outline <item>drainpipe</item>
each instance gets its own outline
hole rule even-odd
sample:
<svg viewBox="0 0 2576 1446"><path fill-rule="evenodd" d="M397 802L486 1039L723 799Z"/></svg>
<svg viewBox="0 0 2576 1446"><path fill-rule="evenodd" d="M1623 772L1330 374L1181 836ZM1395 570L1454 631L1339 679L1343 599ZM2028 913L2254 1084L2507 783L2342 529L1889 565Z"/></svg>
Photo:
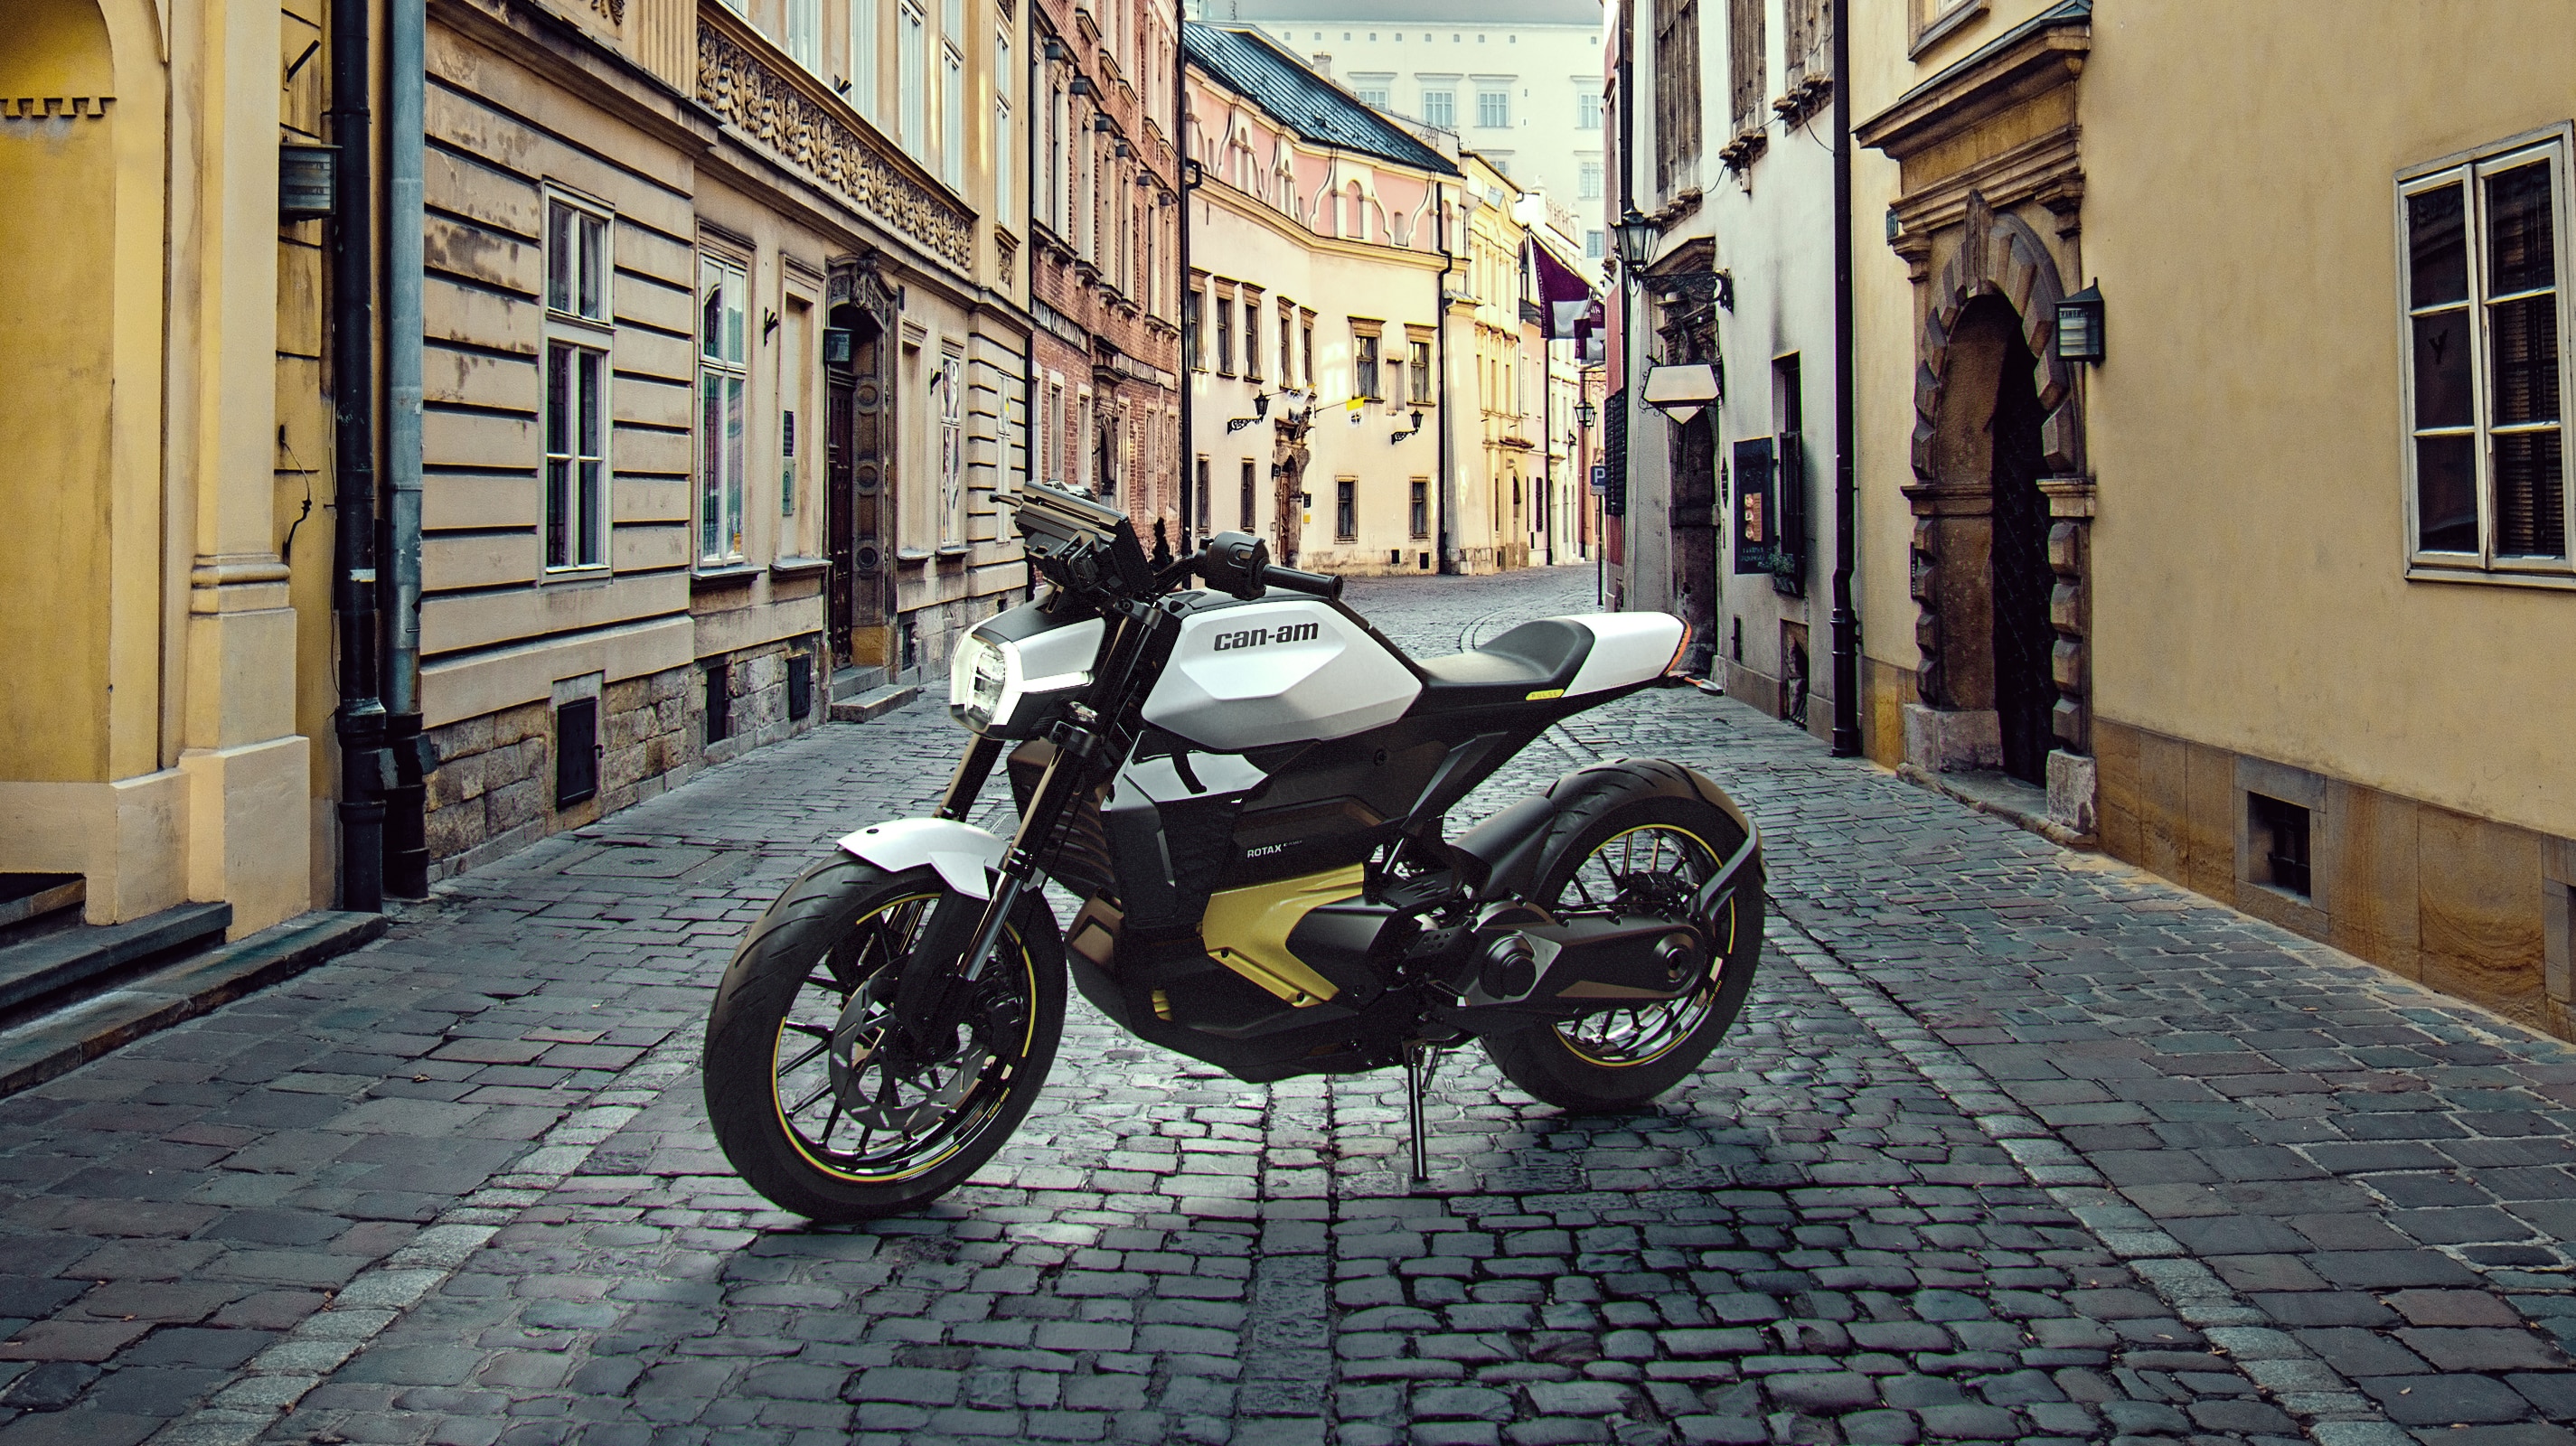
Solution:
<svg viewBox="0 0 2576 1446"><path fill-rule="evenodd" d="M1173 140L1175 151L1175 182L1179 215L1175 252L1176 276L1183 290L1190 287L1190 253L1193 160L1188 149L1187 25L1191 22L1181 19L1174 57ZM1197 462L1194 453L1194 405L1189 312L1184 299L1176 298L1182 335L1178 358L1180 511L1183 551L1189 551L1193 537L1194 499Z"/></svg>
<svg viewBox="0 0 2576 1446"><path fill-rule="evenodd" d="M416 898L427 894L429 858L425 835L426 776L436 768L435 748L422 732L419 661L419 616L421 604L424 88L425 84L425 0L389 0L386 32L387 101L385 228L385 434L386 510L383 551L392 601L384 615L385 655L383 693L396 782L386 793L384 888L391 895Z"/></svg>
<svg viewBox="0 0 2576 1446"><path fill-rule="evenodd" d="M1854 294L1851 96L1846 16L1838 11L1833 18L1832 58L1835 120L1834 147L1834 398L1836 439L1835 484L1836 559L1832 583L1833 713L1831 753L1847 758L1862 753L1858 706L1858 620L1853 607L1853 580L1856 545Z"/></svg>
<svg viewBox="0 0 2576 1446"><path fill-rule="evenodd" d="M1446 188L1434 180L1435 239L1442 253L1442 266L1434 278L1435 298L1435 346L1437 351L1439 432L1437 439L1437 469L1435 543L1437 550L1436 573L1453 575L1457 570L1452 546L1450 497L1454 485L1451 436L1454 412L1450 393L1448 292L1447 285L1455 260L1447 227Z"/></svg>
<svg viewBox="0 0 2576 1446"><path fill-rule="evenodd" d="M330 264L332 381L335 417L335 514L333 599L339 655L340 705L334 720L343 765L339 799L341 908L361 912L382 912L384 791L392 780L384 708L379 696L371 247L370 10L369 0L330 0L332 138L338 149Z"/></svg>

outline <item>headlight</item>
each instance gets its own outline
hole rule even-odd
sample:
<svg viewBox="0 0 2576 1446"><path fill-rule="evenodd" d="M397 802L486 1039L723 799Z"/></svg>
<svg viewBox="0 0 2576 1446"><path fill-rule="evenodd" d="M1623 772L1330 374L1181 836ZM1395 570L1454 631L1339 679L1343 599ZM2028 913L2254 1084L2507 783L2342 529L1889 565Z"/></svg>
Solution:
<svg viewBox="0 0 2576 1446"><path fill-rule="evenodd" d="M949 700L952 716L969 728L979 733L1007 723L1011 705L1017 701L1015 684L1020 671L1017 650L1012 644L991 641L970 630L960 641L953 656Z"/></svg>

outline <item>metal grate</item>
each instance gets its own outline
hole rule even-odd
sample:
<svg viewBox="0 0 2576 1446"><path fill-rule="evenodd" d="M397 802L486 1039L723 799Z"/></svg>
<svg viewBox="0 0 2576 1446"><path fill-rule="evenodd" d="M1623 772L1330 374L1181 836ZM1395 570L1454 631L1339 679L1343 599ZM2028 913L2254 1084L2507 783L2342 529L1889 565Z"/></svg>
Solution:
<svg viewBox="0 0 2576 1446"><path fill-rule="evenodd" d="M557 809L591 798L597 793L600 750L598 731L599 699L585 698L564 702L556 708L555 751Z"/></svg>
<svg viewBox="0 0 2576 1446"><path fill-rule="evenodd" d="M705 663L703 672L705 691L705 742L711 745L730 737L730 689L729 666L723 659Z"/></svg>
<svg viewBox="0 0 2576 1446"><path fill-rule="evenodd" d="M811 712L813 705L813 659L811 653L789 653L787 674L788 709L791 719L801 720Z"/></svg>
<svg viewBox="0 0 2576 1446"><path fill-rule="evenodd" d="M2312 897L2311 839L2311 813L2307 808L2258 793L2247 794L2250 843L2260 854L2262 874L2255 880L2303 897Z"/></svg>

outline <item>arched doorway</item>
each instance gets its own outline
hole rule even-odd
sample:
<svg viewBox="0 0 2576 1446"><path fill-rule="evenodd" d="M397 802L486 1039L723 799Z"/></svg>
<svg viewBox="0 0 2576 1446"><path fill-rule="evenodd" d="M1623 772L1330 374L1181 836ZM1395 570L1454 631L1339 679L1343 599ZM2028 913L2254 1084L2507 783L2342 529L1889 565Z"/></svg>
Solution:
<svg viewBox="0 0 2576 1446"><path fill-rule="evenodd" d="M2025 339L2023 321L2005 298L1988 294L1968 301L1950 330L1949 372L1937 414L1930 459L1940 502L1943 565L1938 581L1940 705L1957 711L1994 713L2002 768L2017 778L2044 783L2055 689L2050 669L2054 634L2047 611L2053 580L2046 554L2048 507L2038 484L2044 470L2040 429L2044 416L2033 379L2036 362Z"/></svg>
<svg viewBox="0 0 2576 1446"><path fill-rule="evenodd" d="M885 485L894 474L898 398L888 373L891 360L885 325L892 315L892 297L871 266L863 262L833 268L827 354L826 553L832 565L826 601L828 645L837 666L880 666L891 660L887 632L887 541L893 529L894 493Z"/></svg>

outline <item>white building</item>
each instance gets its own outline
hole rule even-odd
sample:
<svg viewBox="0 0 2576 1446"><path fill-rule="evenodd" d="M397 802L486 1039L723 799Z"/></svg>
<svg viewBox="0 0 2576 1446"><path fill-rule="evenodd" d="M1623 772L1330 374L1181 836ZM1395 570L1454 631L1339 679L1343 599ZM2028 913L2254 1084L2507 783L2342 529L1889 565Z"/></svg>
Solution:
<svg viewBox="0 0 2576 1446"><path fill-rule="evenodd" d="M1602 10L1598 0L1407 0L1375 6L1364 0L1194 0L1192 13L1217 24L1253 26L1329 75L1367 104L1451 131L1520 187L1546 193L1555 225L1598 257L1604 184Z"/></svg>

